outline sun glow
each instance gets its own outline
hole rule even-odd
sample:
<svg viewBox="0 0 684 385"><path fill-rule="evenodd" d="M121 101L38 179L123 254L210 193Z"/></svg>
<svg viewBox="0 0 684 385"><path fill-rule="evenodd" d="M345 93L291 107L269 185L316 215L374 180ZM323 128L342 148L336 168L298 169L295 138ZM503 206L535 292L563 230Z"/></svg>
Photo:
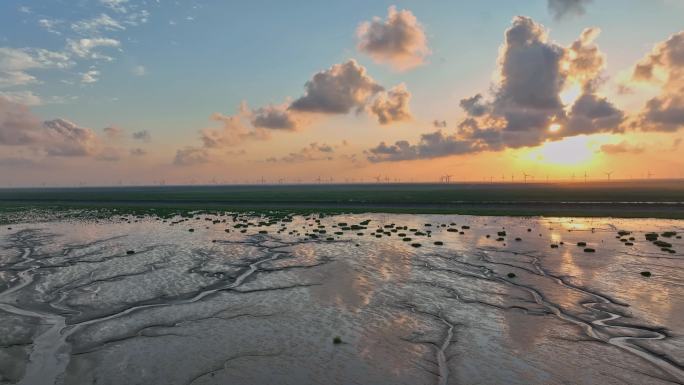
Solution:
<svg viewBox="0 0 684 385"><path fill-rule="evenodd" d="M560 131L561 127L561 125L556 123L549 125L549 131L553 133Z"/></svg>
<svg viewBox="0 0 684 385"><path fill-rule="evenodd" d="M593 144L589 137L585 136L577 136L563 139L563 140L547 142L540 146L532 149L527 153L526 159L553 165L562 165L566 166L575 165L580 165L590 163L594 158L596 153L593 148Z"/></svg>

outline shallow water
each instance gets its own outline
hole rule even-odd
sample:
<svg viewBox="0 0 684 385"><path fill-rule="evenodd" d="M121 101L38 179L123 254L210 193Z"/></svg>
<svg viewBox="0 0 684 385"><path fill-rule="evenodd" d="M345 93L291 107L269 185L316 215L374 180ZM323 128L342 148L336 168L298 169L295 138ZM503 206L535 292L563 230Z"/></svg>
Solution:
<svg viewBox="0 0 684 385"><path fill-rule="evenodd" d="M200 215L190 220L124 217L106 221L76 220L21 224L0 230L0 382L28 384L491 384L653 384L684 383L684 257L684 221L565 218L528 218L365 214L319 218L295 216L288 222L256 217ZM671 253L645 239L644 233L674 231L677 235L658 238L672 244ZM371 219L365 229L345 229ZM588 253L576 243L584 242L596 252ZM307 236L320 227L317 239ZM619 229L631 232L619 237Z"/></svg>

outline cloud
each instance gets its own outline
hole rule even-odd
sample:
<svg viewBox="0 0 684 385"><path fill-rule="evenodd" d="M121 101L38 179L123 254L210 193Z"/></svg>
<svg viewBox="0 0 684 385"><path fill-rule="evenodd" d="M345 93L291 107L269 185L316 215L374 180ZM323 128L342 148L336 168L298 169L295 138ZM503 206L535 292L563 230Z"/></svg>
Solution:
<svg viewBox="0 0 684 385"><path fill-rule="evenodd" d="M465 98L460 101L460 106L468 115L476 117L482 116L488 112L488 106L482 104L483 95L479 93L469 98Z"/></svg>
<svg viewBox="0 0 684 385"><path fill-rule="evenodd" d="M459 126L467 138L486 144L492 148L536 146L547 140L554 140L569 136L606 132L621 132L624 113L605 98L597 94L601 72L605 64L605 58L594 41L601 30L594 28L585 29L577 40L566 48L550 41L543 26L526 17L515 17L512 25L505 33L505 41L500 51L499 64L499 83L495 84L492 99L487 102L481 94L462 100L460 104L468 116ZM562 96L569 91L576 92L576 99L564 102ZM551 125L557 125L558 131L550 130Z"/></svg>
<svg viewBox="0 0 684 385"><path fill-rule="evenodd" d="M388 10L386 21L376 17L371 22L364 22L357 28L357 37L359 41L357 46L358 50L367 54L376 62L388 64L395 69L401 71L407 70L424 64L425 59L430 53L427 43L427 39L423 28L414 15L408 10L398 10L392 5Z"/></svg>
<svg viewBox="0 0 684 385"><path fill-rule="evenodd" d="M243 102L237 114L233 115L225 115L218 113L212 115L212 120L219 122L223 125L219 128L208 128L200 131L201 139L205 148L218 148L236 145L247 139L260 140L268 139L270 136L269 132L263 128L249 126L249 120L252 114Z"/></svg>
<svg viewBox="0 0 684 385"><path fill-rule="evenodd" d="M17 146L29 146L41 151L50 156L87 156L94 155L99 147L100 143L99 139L92 129L84 128L64 119L58 119L42 121L34 115L26 106L12 102L0 97L0 145Z"/></svg>
<svg viewBox="0 0 684 385"><path fill-rule="evenodd" d="M134 67L133 68L131 71L135 76L144 76L146 73L146 69L145 67L141 65L138 65Z"/></svg>
<svg viewBox="0 0 684 385"><path fill-rule="evenodd" d="M147 151L141 148L134 148L130 150L130 155L133 156L143 156L147 154Z"/></svg>
<svg viewBox="0 0 684 385"><path fill-rule="evenodd" d="M43 126L47 131L46 144L45 149L48 155L57 156L86 156L94 154L99 143L96 135L92 129L80 127L72 122L62 119L55 119L43 122Z"/></svg>
<svg viewBox="0 0 684 385"><path fill-rule="evenodd" d="M445 120L434 120L432 123L433 127L438 128L446 128L447 126L447 121Z"/></svg>
<svg viewBox="0 0 684 385"><path fill-rule="evenodd" d="M332 160L334 159L333 155L334 151L333 147L326 144L319 144L314 142L309 144L309 146L303 148L299 151L290 153L284 157L278 158L272 157L267 159L266 162L298 163L311 161Z"/></svg>
<svg viewBox="0 0 684 385"><path fill-rule="evenodd" d="M111 139L119 139L123 136L124 132L123 128L116 126L110 126L104 128L103 131L108 138Z"/></svg>
<svg viewBox="0 0 684 385"><path fill-rule="evenodd" d="M497 79L488 98L479 93L471 97L462 99L460 105L467 115L457 126L457 132L450 136L439 131L423 135L418 144L413 145L406 141L400 141L391 146L382 143L369 151L368 156L372 162L400 160L419 159L484 151L498 151L508 148L533 147L548 141L583 134L622 132L625 114L606 98L597 93L601 84L600 75L605 65L605 58L594 42L600 30L593 28L585 29L579 38L568 47L564 47L550 41L546 29L529 18L520 16L513 19L512 26L504 33L504 43L499 52ZM574 97L564 100L569 90Z"/></svg>
<svg viewBox="0 0 684 385"><path fill-rule="evenodd" d="M126 5L128 2L128 0L100 0L100 3L116 12L122 13L126 13L127 11Z"/></svg>
<svg viewBox="0 0 684 385"><path fill-rule="evenodd" d="M590 134L598 132L622 132L621 124L624 120L624 113L605 98L599 97L593 94L584 94L578 98L572 107L566 127L567 130L565 136L584 134Z"/></svg>
<svg viewBox="0 0 684 385"><path fill-rule="evenodd" d="M81 74L81 83L88 84L97 82L99 80L100 72L100 71L93 69L91 69L86 72Z"/></svg>
<svg viewBox="0 0 684 385"><path fill-rule="evenodd" d="M393 145L388 145L383 142L367 151L367 156L368 160L375 163L389 161L398 161L422 159L430 159L444 156L462 154L473 152L474 143L460 139L455 135L447 135L442 130L438 130L431 133L421 135L420 142L416 145L412 145L407 141L403 140L395 142Z"/></svg>
<svg viewBox="0 0 684 385"><path fill-rule="evenodd" d="M117 21L104 13L94 18L79 21L71 24L71 29L74 31L83 35L98 35L104 31L110 31L125 30L125 27Z"/></svg>
<svg viewBox="0 0 684 385"><path fill-rule="evenodd" d="M107 60L108 61L112 60L111 57L106 56L94 51L101 47L117 48L121 46L121 44L119 40L108 38L83 38L77 40L67 39L67 46L68 50L77 56L83 58Z"/></svg>
<svg viewBox="0 0 684 385"><path fill-rule="evenodd" d="M641 145L633 145L625 141L615 144L605 144L600 147L600 151L607 154L621 154L626 153L635 154L639 154L644 152L644 147Z"/></svg>
<svg viewBox="0 0 684 385"><path fill-rule="evenodd" d="M557 21L561 19L568 16L582 16L585 12L585 6L591 3L593 0L547 0L548 7L549 11L554 17Z"/></svg>
<svg viewBox="0 0 684 385"><path fill-rule="evenodd" d="M38 25L43 28L47 31L54 34L59 35L61 35L61 32L56 28L59 26L63 23L63 21L54 19L39 19L38 21Z"/></svg>
<svg viewBox="0 0 684 385"><path fill-rule="evenodd" d="M412 116L409 107L409 103L411 96L410 92L406 88L405 84L402 83L386 92L381 92L372 102L369 107L369 112L375 116L380 124L384 125L392 123L411 120Z"/></svg>
<svg viewBox="0 0 684 385"><path fill-rule="evenodd" d="M638 124L644 131L654 131L675 132L684 126L684 30L669 37L666 41L657 44L652 51L636 65L633 71L632 80L636 82L648 82L661 86L659 95L647 101L642 111Z"/></svg>
<svg viewBox="0 0 684 385"><path fill-rule="evenodd" d="M10 87L37 83L37 79L25 71L29 70L53 68L66 68L73 65L68 56L62 53L41 49L19 49L4 47L0 47L0 88Z"/></svg>
<svg viewBox="0 0 684 385"><path fill-rule="evenodd" d="M193 147L189 146L182 149L177 150L173 163L180 166L188 166L202 164L209 162L209 154L205 149L201 148Z"/></svg>
<svg viewBox="0 0 684 385"><path fill-rule="evenodd" d="M294 101L289 108L294 111L329 114L347 114L353 109L361 111L371 97L384 89L366 74L366 70L353 59L341 64L335 64L330 68L314 75L305 85L305 95Z"/></svg>
<svg viewBox="0 0 684 385"><path fill-rule="evenodd" d="M139 130L141 131L133 132L132 135L133 139L145 142L147 142L151 141L151 134L146 130Z"/></svg>
<svg viewBox="0 0 684 385"><path fill-rule="evenodd" d="M287 109L286 105L276 106L270 105L268 106L259 108L253 111L251 123L254 127L281 130L296 130L300 124L300 121L294 112Z"/></svg>
<svg viewBox="0 0 684 385"><path fill-rule="evenodd" d="M19 104L27 106L35 106L43 104L42 99L31 91L0 91L0 98L3 98L8 101Z"/></svg>

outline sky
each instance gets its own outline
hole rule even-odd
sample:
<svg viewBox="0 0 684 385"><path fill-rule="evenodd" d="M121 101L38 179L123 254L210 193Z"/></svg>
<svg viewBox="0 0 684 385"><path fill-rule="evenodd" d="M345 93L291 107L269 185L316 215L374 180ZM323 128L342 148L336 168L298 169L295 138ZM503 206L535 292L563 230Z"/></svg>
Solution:
<svg viewBox="0 0 684 385"><path fill-rule="evenodd" d="M595 179L684 178L684 0L360 1L273 1L57 0L47 1L5 0L0 3L0 187L238 183L357 182L437 182L446 174L454 181L520 181L527 175L537 181Z"/></svg>

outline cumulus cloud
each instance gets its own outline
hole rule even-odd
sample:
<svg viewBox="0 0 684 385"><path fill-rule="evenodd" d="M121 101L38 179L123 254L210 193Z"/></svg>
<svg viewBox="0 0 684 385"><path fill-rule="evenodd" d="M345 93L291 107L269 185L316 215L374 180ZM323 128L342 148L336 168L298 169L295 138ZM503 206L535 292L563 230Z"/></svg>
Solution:
<svg viewBox="0 0 684 385"><path fill-rule="evenodd" d="M99 143L96 135L92 129L80 127L74 123L64 119L56 119L43 122L43 126L47 132L45 140L46 144L45 149L48 155L57 156L85 156L94 154Z"/></svg>
<svg viewBox="0 0 684 385"><path fill-rule="evenodd" d="M369 160L376 161L415 159L483 151L496 151L504 149L537 146L548 140L555 140L574 135L623 131L624 113L606 98L599 95L600 75L605 65L605 58L594 41L600 31L594 28L585 29L579 38L569 46L565 47L550 41L546 29L528 17L515 17L511 27L504 33L504 43L500 50L498 61L499 67L496 82L488 99L480 93L461 100L460 105L467 115L457 126L459 130L453 135L445 135L438 131L423 137L417 145L399 141L391 146L381 145L371 150ZM574 91L574 97L564 101L564 95L569 91Z"/></svg>
<svg viewBox="0 0 684 385"><path fill-rule="evenodd" d="M424 63L426 56L430 54L425 33L422 26L411 11L405 10L398 10L392 5L388 10L387 20L376 17L370 22L364 22L357 28L358 47L359 51L366 53L377 62L387 64L400 71L411 69Z"/></svg>
<svg viewBox="0 0 684 385"><path fill-rule="evenodd" d="M270 105L268 106L259 108L253 111L251 122L254 127L281 130L296 130L300 124L300 120L293 111L288 110L286 105L276 106Z"/></svg>
<svg viewBox="0 0 684 385"><path fill-rule="evenodd" d="M367 74L365 68L352 59L342 64L335 64L330 68L314 75L305 85L305 95L294 101L289 108L294 111L330 114L347 114L353 109L362 110L371 97L385 89Z"/></svg>
<svg viewBox="0 0 684 385"><path fill-rule="evenodd" d="M467 114L471 116L478 117L483 115L488 112L488 106L482 104L483 96L479 93L469 98L465 98L460 101L460 106Z"/></svg>
<svg viewBox="0 0 684 385"><path fill-rule="evenodd" d="M375 116L381 125L404 121L411 120L412 116L409 107L409 103L411 96L404 83L402 83L386 92L381 92L372 102L369 107L369 112Z"/></svg>
<svg viewBox="0 0 684 385"><path fill-rule="evenodd" d="M141 131L133 132L132 135L133 139L145 142L147 142L151 141L151 134L146 130L139 130Z"/></svg>
<svg viewBox="0 0 684 385"><path fill-rule="evenodd" d="M570 16L579 16L585 14L585 6L592 2L592 0L547 0L548 8L549 10L556 20L559 20L565 17Z"/></svg>
<svg viewBox="0 0 684 385"><path fill-rule="evenodd" d="M673 132L684 127L684 30L669 37L666 41L657 44L652 51L635 66L632 77L634 81L649 82L661 86L659 95L647 101L640 117L639 125L643 130Z"/></svg>
<svg viewBox="0 0 684 385"><path fill-rule="evenodd" d="M100 144L99 138L92 129L81 127L65 119L58 119L42 121L35 116L26 106L14 103L0 97L0 145L17 146L31 146L51 156L89 156L95 154Z"/></svg>
<svg viewBox="0 0 684 385"><path fill-rule="evenodd" d="M240 109L236 115L226 115L218 113L213 114L211 119L222 124L220 128L208 128L200 131L201 139L205 148L218 148L236 145L247 139L262 140L268 139L270 135L266 129L258 127L251 127L249 123L252 113L244 103L240 107Z"/></svg>
<svg viewBox="0 0 684 385"><path fill-rule="evenodd" d="M420 142L416 145L412 145L406 140L396 141L393 145L388 145L383 142L367 151L368 160L372 162L397 161L423 159L428 159L451 155L463 154L473 152L473 143L469 141L460 139L455 135L451 135L445 134L441 129L431 133L421 135Z"/></svg>
<svg viewBox="0 0 684 385"><path fill-rule="evenodd" d="M614 154L622 154L626 153L635 154L639 154L644 152L644 147L641 145L633 145L626 141L623 141L616 144L605 144L600 147L600 151L604 153L613 155Z"/></svg>
<svg viewBox="0 0 684 385"><path fill-rule="evenodd" d="M505 32L505 41L500 54L499 82L495 87L492 100L487 101L479 94L461 101L461 106L469 116L462 123L471 128L472 138L480 140L492 140L495 146L517 147L538 145L548 139L557 139L568 136L601 132L620 132L624 114L605 98L596 94L600 74L604 67L605 60L594 40L601 30L593 28L585 29L579 38L568 47L563 47L550 41L543 26L526 17L515 17L512 26ZM563 93L575 89L576 100L562 101ZM554 132L548 128L555 124L559 129Z"/></svg>
<svg viewBox="0 0 684 385"><path fill-rule="evenodd" d="M271 157L265 161L269 162L298 163L310 161L333 160L334 147L326 144L319 144L315 142L309 144L309 146L303 148L297 152L293 152L280 158Z"/></svg>
<svg viewBox="0 0 684 385"><path fill-rule="evenodd" d="M209 155L206 149L188 146L182 149L178 149L174 158L173 164L180 166L189 166L207 163L209 162Z"/></svg>

